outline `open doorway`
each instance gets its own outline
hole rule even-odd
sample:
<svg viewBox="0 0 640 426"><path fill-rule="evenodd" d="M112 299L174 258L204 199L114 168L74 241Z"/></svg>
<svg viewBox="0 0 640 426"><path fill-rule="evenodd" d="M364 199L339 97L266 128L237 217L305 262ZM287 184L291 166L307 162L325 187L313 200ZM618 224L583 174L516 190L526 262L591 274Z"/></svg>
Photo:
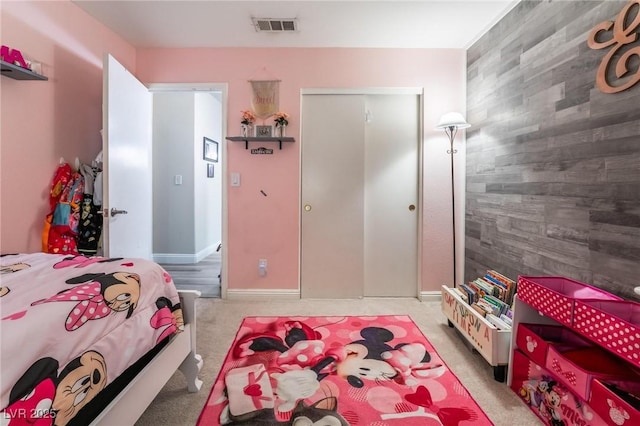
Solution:
<svg viewBox="0 0 640 426"><path fill-rule="evenodd" d="M223 239L224 229L223 206L224 148L226 96L226 86L214 85L194 87L182 84L150 85L153 101L153 258L170 273L178 289L192 289L200 291L203 297L220 297L223 293Z"/></svg>

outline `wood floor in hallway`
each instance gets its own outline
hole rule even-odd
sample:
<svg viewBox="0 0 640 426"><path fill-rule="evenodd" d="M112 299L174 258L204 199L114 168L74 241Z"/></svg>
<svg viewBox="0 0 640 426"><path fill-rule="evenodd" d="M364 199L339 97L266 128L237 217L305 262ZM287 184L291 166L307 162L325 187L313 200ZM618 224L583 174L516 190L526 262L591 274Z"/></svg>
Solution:
<svg viewBox="0 0 640 426"><path fill-rule="evenodd" d="M214 298L220 298L221 294L220 276L221 270L221 257L219 251L212 254L195 264L160 264L172 277L176 286L180 290L186 289L191 290L197 290L201 292L201 297Z"/></svg>

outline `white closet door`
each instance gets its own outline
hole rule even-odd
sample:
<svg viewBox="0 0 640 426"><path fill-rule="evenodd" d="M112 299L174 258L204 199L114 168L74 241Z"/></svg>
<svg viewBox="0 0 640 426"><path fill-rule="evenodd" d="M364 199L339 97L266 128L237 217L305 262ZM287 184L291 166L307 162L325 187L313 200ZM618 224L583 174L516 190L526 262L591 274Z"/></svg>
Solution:
<svg viewBox="0 0 640 426"><path fill-rule="evenodd" d="M304 95L302 103L302 192L301 205L302 209L301 252L301 295L306 298L356 298L363 296L364 240L363 210L364 206L364 190L363 186L364 172L364 97L357 95Z"/></svg>
<svg viewBox="0 0 640 426"><path fill-rule="evenodd" d="M418 297L417 275L418 225L418 197L419 95L366 95L367 121L365 125L365 198L364 215L365 237L364 296Z"/></svg>
<svg viewBox="0 0 640 426"><path fill-rule="evenodd" d="M418 241L419 99L418 94L379 94L373 95L351 94L303 95L302 106L302 178L301 297L344 298L370 296L418 297Z"/></svg>

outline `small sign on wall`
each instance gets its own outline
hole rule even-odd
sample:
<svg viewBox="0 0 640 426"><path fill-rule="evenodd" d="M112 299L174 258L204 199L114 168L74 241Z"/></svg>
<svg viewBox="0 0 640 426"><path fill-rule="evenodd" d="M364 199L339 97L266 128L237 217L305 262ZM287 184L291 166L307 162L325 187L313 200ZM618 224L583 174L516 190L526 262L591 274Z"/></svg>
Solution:
<svg viewBox="0 0 640 426"><path fill-rule="evenodd" d="M273 154L273 149L268 149L264 147L259 147L261 148L251 149L251 154Z"/></svg>

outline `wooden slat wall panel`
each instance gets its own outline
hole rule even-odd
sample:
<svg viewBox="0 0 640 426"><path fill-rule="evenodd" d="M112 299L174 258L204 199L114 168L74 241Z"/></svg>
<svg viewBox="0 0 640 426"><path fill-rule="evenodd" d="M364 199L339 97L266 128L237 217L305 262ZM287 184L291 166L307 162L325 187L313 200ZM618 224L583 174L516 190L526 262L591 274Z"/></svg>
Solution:
<svg viewBox="0 0 640 426"><path fill-rule="evenodd" d="M467 62L467 119L473 126L467 130L466 199L466 256L465 279L471 280L494 268L513 278L519 275L561 275L592 284L627 298L639 300L632 289L640 284L640 84L618 94L604 94L595 87L596 71L607 50L591 50L587 45L588 34L595 25L606 20L614 20L626 1L523 1L468 50Z"/></svg>

